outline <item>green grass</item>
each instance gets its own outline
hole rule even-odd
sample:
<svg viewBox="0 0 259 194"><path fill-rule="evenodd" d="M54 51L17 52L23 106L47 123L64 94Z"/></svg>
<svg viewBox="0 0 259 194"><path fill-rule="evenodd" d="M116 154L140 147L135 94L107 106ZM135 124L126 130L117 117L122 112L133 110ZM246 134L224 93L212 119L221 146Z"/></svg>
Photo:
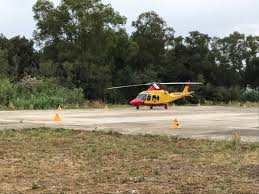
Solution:
<svg viewBox="0 0 259 194"><path fill-rule="evenodd" d="M71 89L63 86L55 80L47 79L43 80L39 80L32 78L31 79L30 75L28 80L22 80L17 83L13 83L7 79L0 79L0 109L7 109L12 110L19 109L17 110L24 109L44 109L57 108L59 104L65 107L70 107L77 108L83 104L84 98L83 90L79 88L75 88Z"/></svg>
<svg viewBox="0 0 259 194"><path fill-rule="evenodd" d="M130 189L140 193L258 193L259 151L259 143L250 143L252 144L230 141L219 141L180 139L171 137L146 135L142 136L123 135L113 132L106 133L97 131L93 132L77 131L66 129L53 129L42 128L38 129L14 130L0 131L0 193L77 193L130 193Z"/></svg>

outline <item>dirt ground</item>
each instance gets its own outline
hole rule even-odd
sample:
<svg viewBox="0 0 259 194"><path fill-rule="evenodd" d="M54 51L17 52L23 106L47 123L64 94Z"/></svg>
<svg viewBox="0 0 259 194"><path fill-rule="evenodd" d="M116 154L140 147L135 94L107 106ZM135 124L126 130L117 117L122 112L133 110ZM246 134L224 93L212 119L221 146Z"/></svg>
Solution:
<svg viewBox="0 0 259 194"><path fill-rule="evenodd" d="M241 141L254 142L259 142L259 108L228 107L220 106L179 106L175 107L171 107L167 110L158 107L153 110L149 110L147 107L143 107L139 110L135 110L134 107L123 109L108 109L66 110L58 111L54 110L26 111L0 111L0 129L11 129L28 128L45 127L66 128L90 130L100 130L107 131L111 130L126 134L155 134L170 135L180 137L226 139L231 138L235 132L239 132L241 136ZM174 119L178 119L181 129L172 129L171 126ZM57 112L61 118L61 122L56 122L52 119Z"/></svg>
<svg viewBox="0 0 259 194"><path fill-rule="evenodd" d="M124 135L114 132L96 132L65 129L58 129L41 128L37 129L11 130L0 130L0 193L12 194L17 193L35 194L46 193L72 194L77 193L88 194L153 194L192 193L235 194L240 193L255 194L259 193L259 144L234 141L221 141L188 139L163 136L145 135Z"/></svg>

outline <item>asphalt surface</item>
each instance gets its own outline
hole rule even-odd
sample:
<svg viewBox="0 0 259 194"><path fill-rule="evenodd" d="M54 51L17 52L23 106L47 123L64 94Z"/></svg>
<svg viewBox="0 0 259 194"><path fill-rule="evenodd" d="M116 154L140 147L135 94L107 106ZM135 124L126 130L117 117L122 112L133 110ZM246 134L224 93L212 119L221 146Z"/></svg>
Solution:
<svg viewBox="0 0 259 194"><path fill-rule="evenodd" d="M66 110L58 111L54 110L26 111L0 111L0 129L17 129L43 127L59 127L88 130L98 130L109 131L111 130L127 134L152 134L169 135L181 137L196 138L231 139L236 131L239 133L242 141L253 142L259 142L259 108L228 107L220 106L179 106L175 107L171 107L167 110L158 107L153 110L143 107L139 110L135 110L134 107L123 109L94 109ZM178 119L181 129L172 129L171 127L174 119ZM56 113L60 115L61 121L56 123L53 119Z"/></svg>

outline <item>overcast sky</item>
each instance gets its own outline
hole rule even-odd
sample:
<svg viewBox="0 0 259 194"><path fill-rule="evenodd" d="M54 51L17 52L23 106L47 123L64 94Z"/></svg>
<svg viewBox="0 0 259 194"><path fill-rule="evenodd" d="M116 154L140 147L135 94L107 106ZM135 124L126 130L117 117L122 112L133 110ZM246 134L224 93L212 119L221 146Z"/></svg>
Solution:
<svg viewBox="0 0 259 194"><path fill-rule="evenodd" d="M104 3L112 3L113 8L129 19L126 27L129 32L132 32L131 22L136 19L138 15L144 12L152 10L156 12L167 21L168 25L174 28L177 35L187 36L189 31L197 30L203 33L209 34L211 36L218 36L222 37L234 31L238 31L246 34L259 35L259 0L103 0ZM9 38L16 35L23 35L29 38L32 38L32 33L35 28L35 23L33 20L32 6L37 0L0 0L0 32ZM52 0L57 5L60 0Z"/></svg>

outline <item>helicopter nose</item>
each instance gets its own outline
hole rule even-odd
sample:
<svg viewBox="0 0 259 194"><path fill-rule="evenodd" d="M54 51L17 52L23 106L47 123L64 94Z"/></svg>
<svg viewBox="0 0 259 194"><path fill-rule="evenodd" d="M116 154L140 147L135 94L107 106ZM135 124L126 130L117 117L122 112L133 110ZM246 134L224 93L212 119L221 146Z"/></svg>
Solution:
<svg viewBox="0 0 259 194"><path fill-rule="evenodd" d="M136 106L140 105L144 102L142 100L138 99L134 99L130 101L130 104Z"/></svg>

